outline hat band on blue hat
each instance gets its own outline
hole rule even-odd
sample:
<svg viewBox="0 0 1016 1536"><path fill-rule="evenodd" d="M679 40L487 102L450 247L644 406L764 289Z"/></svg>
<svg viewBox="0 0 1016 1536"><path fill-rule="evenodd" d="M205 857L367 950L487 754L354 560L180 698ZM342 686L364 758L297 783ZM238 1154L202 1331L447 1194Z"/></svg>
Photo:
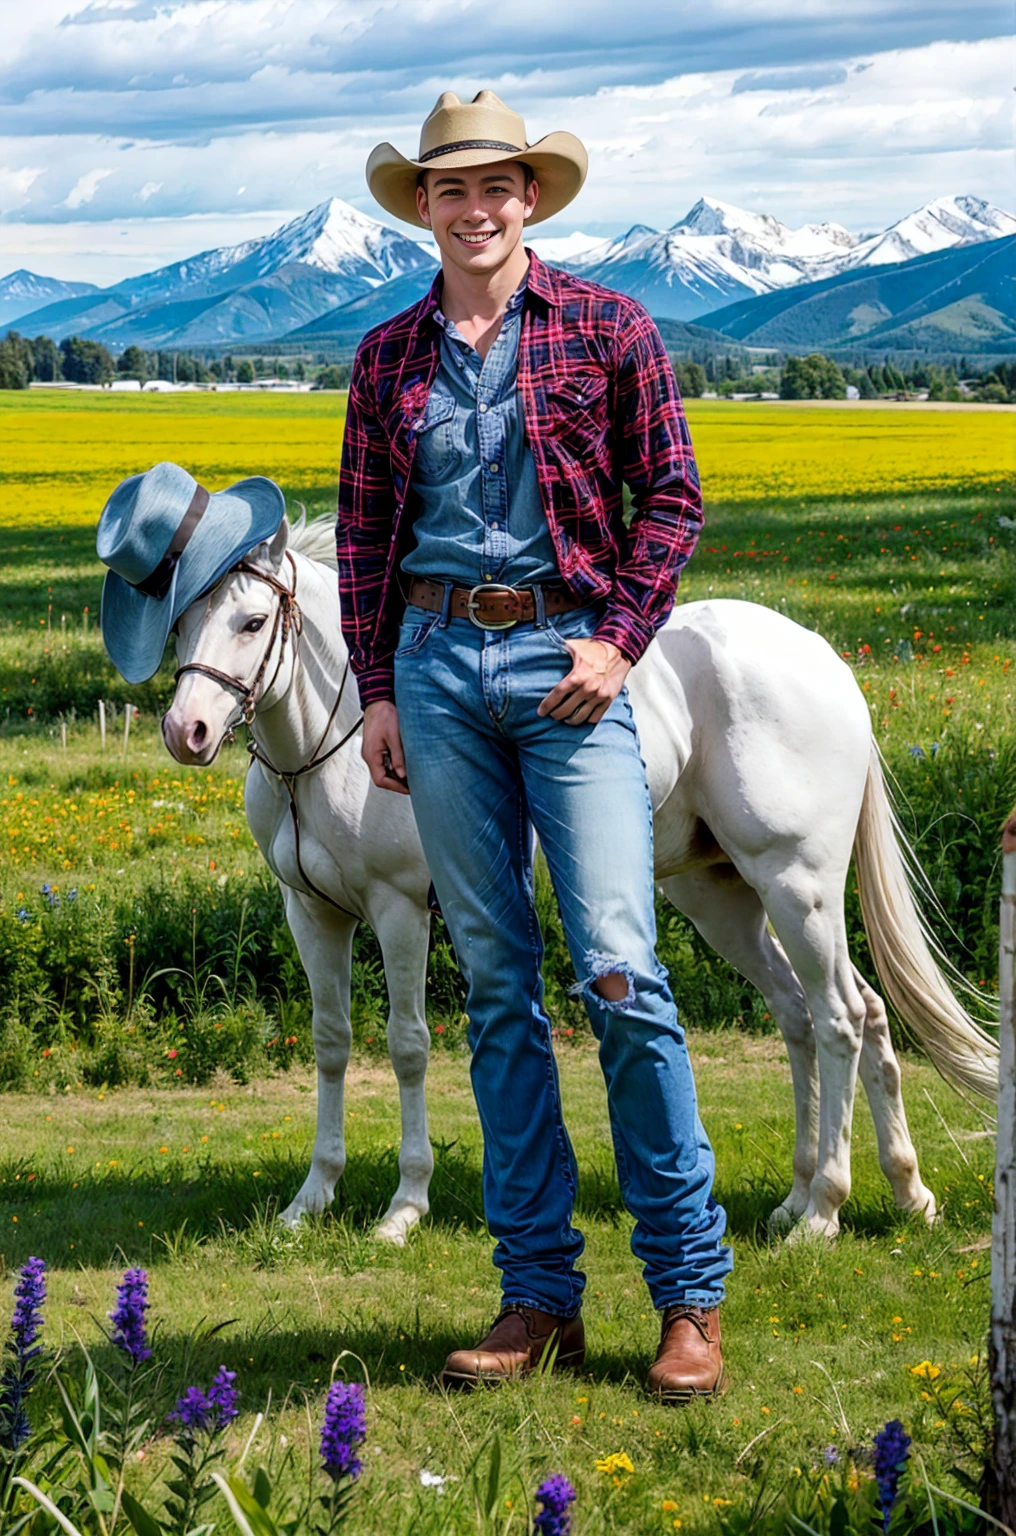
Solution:
<svg viewBox="0 0 1016 1536"><path fill-rule="evenodd" d="M144 595L160 601L168 594L176 568L185 549L210 502L210 493L201 485L197 483L190 503L172 538L166 554L152 572L141 581L128 584Z"/></svg>

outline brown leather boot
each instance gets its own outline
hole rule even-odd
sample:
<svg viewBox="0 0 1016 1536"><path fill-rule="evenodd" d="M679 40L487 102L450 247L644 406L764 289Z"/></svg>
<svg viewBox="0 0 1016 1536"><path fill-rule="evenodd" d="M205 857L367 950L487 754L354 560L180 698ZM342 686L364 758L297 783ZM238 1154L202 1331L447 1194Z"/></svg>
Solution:
<svg viewBox="0 0 1016 1536"><path fill-rule="evenodd" d="M680 1304L666 1309L662 1319L661 1338L656 1360L647 1377L647 1391L667 1402L683 1402L695 1397L718 1395L725 1387L720 1339L719 1308L706 1309Z"/></svg>
<svg viewBox="0 0 1016 1536"><path fill-rule="evenodd" d="M520 1378L532 1372L556 1345L557 1351L553 1364L553 1370L580 1370L584 1359L584 1326L580 1315L564 1318L519 1304L510 1304L502 1310L485 1339L476 1348L455 1350L447 1359L440 1380L445 1388L466 1388Z"/></svg>

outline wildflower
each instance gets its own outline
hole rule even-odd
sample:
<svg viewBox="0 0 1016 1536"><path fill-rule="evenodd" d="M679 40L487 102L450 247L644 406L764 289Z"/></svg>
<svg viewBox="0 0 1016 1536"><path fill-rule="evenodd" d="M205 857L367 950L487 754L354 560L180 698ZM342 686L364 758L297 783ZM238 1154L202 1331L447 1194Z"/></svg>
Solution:
<svg viewBox="0 0 1016 1536"><path fill-rule="evenodd" d="M823 1455L823 1459L826 1466L831 1467L838 1464L840 1459L838 1450L835 1445L831 1444L825 1448Z"/></svg>
<svg viewBox="0 0 1016 1536"><path fill-rule="evenodd" d="M209 1398L198 1386L191 1386L178 1398L174 1409L168 1416L170 1420L179 1423L182 1429L194 1432L203 1430L208 1426L211 1416L212 1406Z"/></svg>
<svg viewBox="0 0 1016 1536"><path fill-rule="evenodd" d="M44 1260L31 1256L21 1270L19 1280L15 1288L15 1305L12 1317L9 1357L0 1380L0 1448L16 1452L24 1443L30 1432L26 1402L34 1380L35 1363L41 1352L41 1346L36 1342L42 1323L41 1309L46 1297Z"/></svg>
<svg viewBox="0 0 1016 1536"><path fill-rule="evenodd" d="M16 914L17 920L23 924L29 922L31 915L27 909L23 906L18 909Z"/></svg>
<svg viewBox="0 0 1016 1536"><path fill-rule="evenodd" d="M926 755L923 749L920 745L912 745L909 749L909 753L914 760L924 759Z"/></svg>
<svg viewBox="0 0 1016 1536"><path fill-rule="evenodd" d="M533 1530L545 1536L569 1536L571 1529L571 1518L569 1507L576 1499L576 1491L567 1478L560 1473L545 1479L536 1492L536 1499L543 1507L534 1519Z"/></svg>
<svg viewBox="0 0 1016 1536"><path fill-rule="evenodd" d="M359 1477L363 1466L355 1453L366 1437L366 1409L364 1389L360 1383L334 1382L329 1389L326 1399L321 1433L320 1452L325 1473L335 1481L346 1475L353 1480Z"/></svg>
<svg viewBox="0 0 1016 1536"><path fill-rule="evenodd" d="M236 1372L229 1371L221 1365L214 1378L207 1400L217 1419L218 1427L222 1428L238 1416L237 1399L238 1394L235 1386Z"/></svg>
<svg viewBox="0 0 1016 1536"><path fill-rule="evenodd" d="M145 1314L149 1306L147 1272L139 1268L127 1270L117 1288L117 1302L115 1307L108 1315L113 1325L113 1343L127 1354L135 1365L151 1357L152 1351L147 1346L145 1327Z"/></svg>
<svg viewBox="0 0 1016 1536"><path fill-rule="evenodd" d="M909 1457L910 1437L905 1433L900 1420L891 1420L874 1436L874 1467L883 1517L883 1530L888 1532L892 1509L896 1500L899 1480L904 1465Z"/></svg>
<svg viewBox="0 0 1016 1536"><path fill-rule="evenodd" d="M609 1474L615 1474L621 1471L628 1473L634 1473L634 1467L627 1453L623 1452L612 1453L606 1457L597 1459L595 1463L596 1470Z"/></svg>

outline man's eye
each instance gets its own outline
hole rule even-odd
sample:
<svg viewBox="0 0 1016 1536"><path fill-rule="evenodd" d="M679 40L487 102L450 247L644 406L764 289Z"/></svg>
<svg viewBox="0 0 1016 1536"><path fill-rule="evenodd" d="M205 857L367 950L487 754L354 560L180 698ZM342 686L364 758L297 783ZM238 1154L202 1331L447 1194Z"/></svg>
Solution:
<svg viewBox="0 0 1016 1536"><path fill-rule="evenodd" d="M266 620L262 617L256 617L251 619L245 624L243 633L258 633L263 627Z"/></svg>

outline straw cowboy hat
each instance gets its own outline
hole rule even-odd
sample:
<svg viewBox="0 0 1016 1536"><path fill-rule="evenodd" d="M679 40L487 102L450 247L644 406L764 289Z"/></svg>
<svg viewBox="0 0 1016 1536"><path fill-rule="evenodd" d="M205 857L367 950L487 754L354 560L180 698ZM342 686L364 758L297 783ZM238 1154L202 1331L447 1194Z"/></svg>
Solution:
<svg viewBox="0 0 1016 1536"><path fill-rule="evenodd" d="M417 177L422 170L457 169L505 161L524 162L531 167L539 186L539 201L528 222L534 223L556 215L578 194L587 173L588 159L584 145L569 132L553 132L531 145L527 143L524 120L489 90L481 90L470 103L463 103L454 92L444 91L422 126L418 159L408 159L387 142L377 145L368 158L366 177L372 195L387 212L410 224L426 228L416 209Z"/></svg>
<svg viewBox="0 0 1016 1536"><path fill-rule="evenodd" d="M158 670L171 629L186 608L258 544L277 533L286 507L280 487L265 477L246 478L223 491L209 493L192 475L174 463L162 462L145 473L127 478L113 491L102 512L97 531L97 553L108 568L102 591L100 625L109 657L127 682L134 684L147 680Z"/></svg>

